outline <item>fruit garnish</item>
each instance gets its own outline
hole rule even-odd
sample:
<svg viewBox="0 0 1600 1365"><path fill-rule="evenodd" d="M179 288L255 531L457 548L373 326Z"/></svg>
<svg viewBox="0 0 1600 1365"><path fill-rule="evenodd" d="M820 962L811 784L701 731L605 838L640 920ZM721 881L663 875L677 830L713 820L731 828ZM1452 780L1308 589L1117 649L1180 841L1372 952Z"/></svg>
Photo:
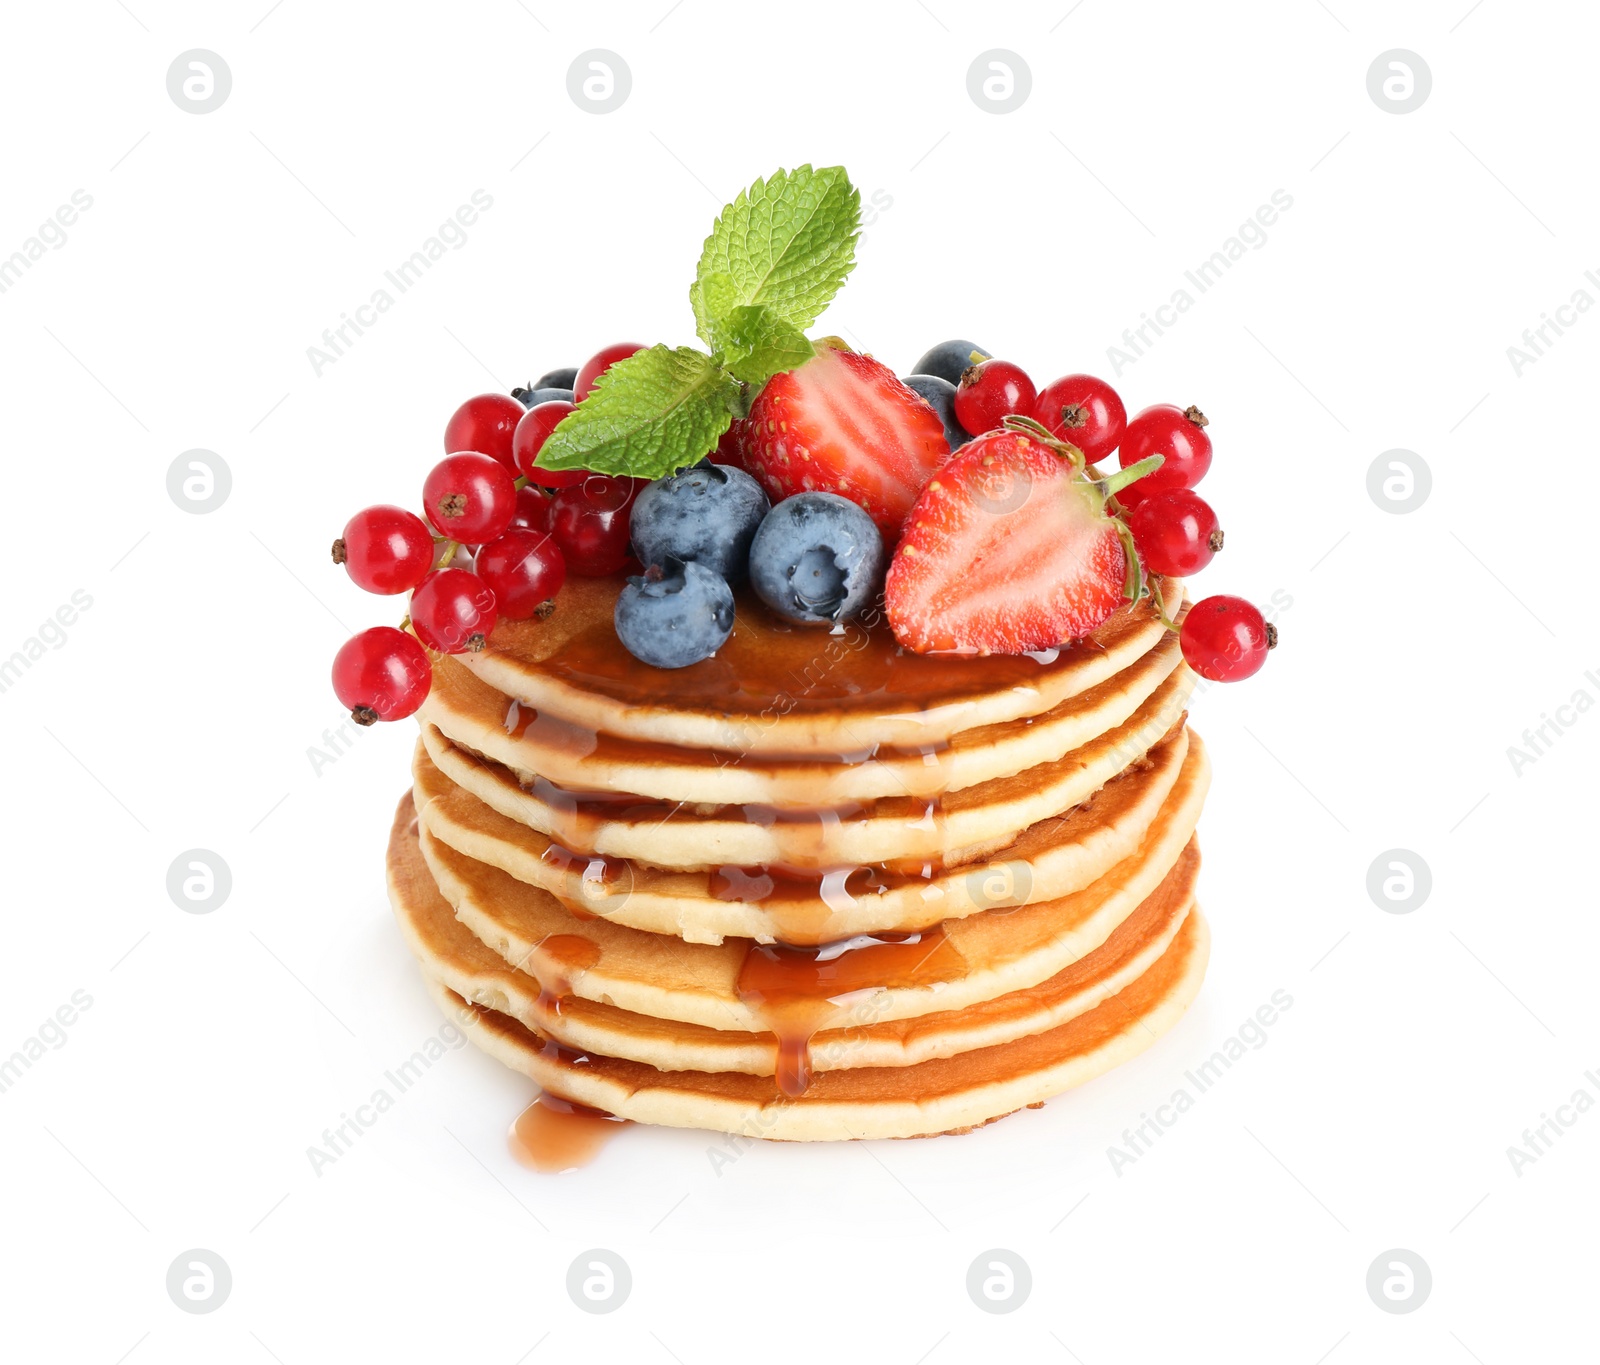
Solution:
<svg viewBox="0 0 1600 1365"><path fill-rule="evenodd" d="M991 358L990 352L972 342L958 339L939 343L923 354L912 369L911 374L938 377L954 385L958 383L963 373L974 365Z"/></svg>
<svg viewBox="0 0 1600 1365"><path fill-rule="evenodd" d="M1153 455L1161 455L1165 461L1159 473L1133 487L1120 501L1131 508L1141 499L1162 492L1194 487L1209 469L1212 456L1211 442L1204 429L1209 423L1204 414L1194 405L1182 410L1166 403L1145 408L1128 422L1120 443L1119 461L1125 468Z"/></svg>
<svg viewBox="0 0 1600 1365"><path fill-rule="evenodd" d="M1143 589L1142 573L1125 526L1107 511L1107 499L1161 466L1157 458L1104 478L1088 478L1080 451L1053 439L1031 418L1010 417L1005 427L976 437L930 481L916 501L888 571L885 594L887 616L900 643L917 652L946 651L1017 654L1049 649L1092 632L1126 599L1137 599Z"/></svg>
<svg viewBox="0 0 1600 1365"><path fill-rule="evenodd" d="M452 654L481 651L497 619L498 612L495 594L474 572L455 567L446 567L430 574L412 595L410 623L419 640L429 648L441 653Z"/></svg>
<svg viewBox="0 0 1600 1365"><path fill-rule="evenodd" d="M424 513L440 535L463 543L478 544L498 537L508 528L516 506L515 475L508 466L485 454L465 451L449 455L435 466L424 483Z"/></svg>
<svg viewBox="0 0 1600 1365"><path fill-rule="evenodd" d="M519 422L513 437L513 455L515 468L533 484L551 489L565 487L582 481L587 471L579 469L557 471L540 468L535 461L557 426L577 409L571 401L555 400L531 407Z"/></svg>
<svg viewBox="0 0 1600 1365"><path fill-rule="evenodd" d="M877 525L855 502L830 492L805 492L777 503L764 519L751 545L749 563L751 584L757 594L777 615L797 624L826 626L858 614L875 600L882 579L885 550Z"/></svg>
<svg viewBox="0 0 1600 1365"><path fill-rule="evenodd" d="M635 554L645 567L664 565L669 558L695 562L719 575L734 587L746 581L750 544L771 504L755 479L742 470L706 461L648 485L640 492L630 514L631 538Z"/></svg>
<svg viewBox="0 0 1600 1365"><path fill-rule="evenodd" d="M971 435L961 425L956 415L954 402L956 391L955 384L938 376L925 374L913 374L902 378L902 383L925 401L940 419L949 449L952 453L971 440Z"/></svg>
<svg viewBox="0 0 1600 1365"><path fill-rule="evenodd" d="M1205 679L1221 682L1239 681L1252 676L1265 662L1267 652L1276 647L1278 640L1277 630L1252 603L1236 596L1216 595L1191 605L1180 629L1180 647L1188 666Z"/></svg>
<svg viewBox="0 0 1600 1365"><path fill-rule="evenodd" d="M576 372L572 386L574 402L582 401L592 391L598 378L614 364L644 349L643 345L636 343L617 343L604 348L588 359Z"/></svg>
<svg viewBox="0 0 1600 1365"><path fill-rule="evenodd" d="M630 558L630 517L632 505L646 481L627 477L591 474L575 485L558 490L554 496L551 521L553 535L571 573L597 577L617 572Z"/></svg>
<svg viewBox="0 0 1600 1365"><path fill-rule="evenodd" d="M332 544L332 561L343 564L352 581L368 592L390 595L408 591L419 583L433 565L433 539L425 523L411 511L393 505L377 505L356 513L345 526L342 536Z"/></svg>
<svg viewBox="0 0 1600 1365"><path fill-rule="evenodd" d="M735 417L743 416L769 377L806 362L812 349L803 332L824 310L853 266L861 199L840 166L814 170L807 165L757 181L722 211L704 245L690 296L698 334L708 350L657 345L613 361L585 392L582 371L574 384L579 408L546 442L536 461L544 470L578 469L654 480L693 464L716 447Z"/></svg>
<svg viewBox="0 0 1600 1365"><path fill-rule="evenodd" d="M1036 398L1036 389L1031 379L1021 367L1004 360L988 359L970 367L961 374L955 397L955 413L962 427L975 435L997 428L1005 416L1012 414L1031 414Z"/></svg>
<svg viewBox="0 0 1600 1365"><path fill-rule="evenodd" d="M1164 576L1189 576L1205 568L1223 546L1224 538L1215 511L1191 490L1181 489L1153 495L1140 500L1126 519L1139 553L1148 572Z"/></svg>
<svg viewBox="0 0 1600 1365"><path fill-rule="evenodd" d="M447 424L444 436L444 448L447 453L474 451L491 457L507 467L514 469L511 450L512 435L524 409L516 398L502 393L487 393L469 399L458 408Z"/></svg>
<svg viewBox="0 0 1600 1365"><path fill-rule="evenodd" d="M336 654L332 668L333 690L357 724L366 726L378 721L400 720L414 713L426 698L431 685L432 668L427 655L414 637L396 628L384 626L364 630L347 641Z"/></svg>
<svg viewBox="0 0 1600 1365"><path fill-rule="evenodd" d="M1090 374L1071 374L1053 381L1040 390L1035 400L1032 415L1056 436L1077 446L1090 463L1096 463L1119 445L1126 426L1126 411L1120 396L1108 383Z"/></svg>
<svg viewBox="0 0 1600 1365"><path fill-rule="evenodd" d="M565 582L566 572L565 560L555 541L547 532L512 528L500 537L482 546L475 559L476 573L494 594L499 617L511 620L524 620L544 612Z"/></svg>
<svg viewBox="0 0 1600 1365"><path fill-rule="evenodd" d="M897 533L919 490L949 457L949 446L939 416L879 361L838 346L819 343L812 358L796 368L770 378L742 426L742 449L746 467L759 479L775 502L803 491L834 492L862 506L888 535Z"/></svg>
<svg viewBox="0 0 1600 1365"><path fill-rule="evenodd" d="M735 616L733 594L723 577L699 564L668 557L664 564L650 566L642 576L631 577L619 596L614 612L614 626L624 647L641 661L666 670L684 667L709 657L729 638Z"/></svg>

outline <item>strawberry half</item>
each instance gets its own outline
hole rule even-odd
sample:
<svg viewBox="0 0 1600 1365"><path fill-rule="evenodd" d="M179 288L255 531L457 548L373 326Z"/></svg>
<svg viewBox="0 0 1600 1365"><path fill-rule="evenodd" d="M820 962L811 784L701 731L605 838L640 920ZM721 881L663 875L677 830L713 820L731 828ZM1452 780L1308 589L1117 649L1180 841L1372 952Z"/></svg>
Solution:
<svg viewBox="0 0 1600 1365"><path fill-rule="evenodd" d="M941 421L927 403L874 358L820 342L814 358L769 380L740 427L740 446L746 467L763 485L774 502L806 490L838 493L863 507L892 542L921 488L950 457Z"/></svg>
<svg viewBox="0 0 1600 1365"><path fill-rule="evenodd" d="M1125 484L1120 474L1092 481L1082 473L1081 456L1074 448L1008 426L975 438L930 481L917 499L886 577L886 611L898 642L916 652L955 651L984 654L1017 654L1048 649L1091 633L1129 596L1137 597L1142 579L1124 526L1106 512L1106 499ZM1138 478L1150 468L1140 466L1122 472Z"/></svg>

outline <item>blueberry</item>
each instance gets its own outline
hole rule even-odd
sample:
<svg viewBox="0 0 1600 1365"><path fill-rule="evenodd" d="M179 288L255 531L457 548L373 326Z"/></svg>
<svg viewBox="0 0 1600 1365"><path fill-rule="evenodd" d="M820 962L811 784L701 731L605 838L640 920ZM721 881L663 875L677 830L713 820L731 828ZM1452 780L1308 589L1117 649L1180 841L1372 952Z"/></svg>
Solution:
<svg viewBox="0 0 1600 1365"><path fill-rule="evenodd" d="M960 425L955 413L956 385L935 375L925 374L913 374L902 379L902 383L922 397L932 408L943 424L946 437L952 453L971 438Z"/></svg>
<svg viewBox="0 0 1600 1365"><path fill-rule="evenodd" d="M940 343L924 354L912 369L912 374L929 375L944 379L952 384L958 383L962 373L973 364L972 353L977 351L981 359L989 358L990 354L987 350L969 341L957 339Z"/></svg>
<svg viewBox="0 0 1600 1365"><path fill-rule="evenodd" d="M528 388L516 388L512 390L512 396L522 402L525 408L530 408L541 403L560 400L570 403L574 401L574 391L570 388L552 387L537 385Z"/></svg>
<svg viewBox="0 0 1600 1365"><path fill-rule="evenodd" d="M861 507L837 494L807 491L777 503L762 522L751 545L749 563L752 586L765 603L782 618L802 624L826 624L857 614L875 599L882 582L886 558L882 537L873 521Z"/></svg>
<svg viewBox="0 0 1600 1365"><path fill-rule="evenodd" d="M615 631L624 647L641 661L662 669L681 668L710 657L729 638L734 620L733 591L720 576L699 564L668 557L664 565L651 566L644 575L630 577L614 608Z"/></svg>
<svg viewBox="0 0 1600 1365"><path fill-rule="evenodd" d="M740 469L704 461L650 484L638 494L631 513L632 544L642 565L663 564L669 556L701 564L736 587L747 578L749 546L769 508L769 500L755 479Z"/></svg>
<svg viewBox="0 0 1600 1365"><path fill-rule="evenodd" d="M547 372L528 387L535 389L550 388L573 390L578 372L578 368L560 368Z"/></svg>

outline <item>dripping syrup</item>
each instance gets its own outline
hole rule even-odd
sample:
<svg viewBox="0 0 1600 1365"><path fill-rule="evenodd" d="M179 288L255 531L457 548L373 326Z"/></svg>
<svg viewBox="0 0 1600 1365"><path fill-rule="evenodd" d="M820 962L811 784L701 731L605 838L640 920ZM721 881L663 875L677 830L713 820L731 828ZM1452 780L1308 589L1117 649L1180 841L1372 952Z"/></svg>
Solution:
<svg viewBox="0 0 1600 1365"><path fill-rule="evenodd" d="M605 1111L576 1103L544 1091L515 1119L507 1134L512 1155L522 1164L544 1173L561 1173L587 1165L612 1138L630 1122Z"/></svg>
<svg viewBox="0 0 1600 1365"><path fill-rule="evenodd" d="M920 933L864 935L815 948L749 942L736 983L737 995L777 1037L776 1078L780 1091L796 1098L807 1091L812 1078L811 1041L845 997L871 990L928 987L960 978L968 964L940 925Z"/></svg>

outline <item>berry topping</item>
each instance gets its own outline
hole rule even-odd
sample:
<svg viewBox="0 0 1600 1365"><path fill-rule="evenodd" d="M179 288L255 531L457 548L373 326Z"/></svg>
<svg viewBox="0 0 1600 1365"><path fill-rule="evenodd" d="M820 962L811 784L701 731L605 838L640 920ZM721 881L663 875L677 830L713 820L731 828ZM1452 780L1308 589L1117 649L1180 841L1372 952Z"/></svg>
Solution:
<svg viewBox="0 0 1600 1365"><path fill-rule="evenodd" d="M717 574L703 565L668 557L664 564L650 566L642 576L630 577L614 608L614 623L618 637L628 651L643 662L664 669L682 668L711 656L729 638L734 620L734 597L728 584Z"/></svg>
<svg viewBox="0 0 1600 1365"><path fill-rule="evenodd" d="M548 371L535 380L529 387L535 390L549 388L573 389L579 370L575 367L566 367Z"/></svg>
<svg viewBox="0 0 1600 1365"><path fill-rule="evenodd" d="M547 402L558 401L570 403L574 402L574 391L569 387L532 387L512 389L512 395L527 409Z"/></svg>
<svg viewBox="0 0 1600 1365"><path fill-rule="evenodd" d="M967 369L991 356L987 349L965 340L950 340L938 344L925 353L913 368L913 374L940 377L955 386Z"/></svg>
<svg viewBox="0 0 1600 1365"><path fill-rule="evenodd" d="M1159 471L1132 487L1120 500L1129 507L1156 493L1194 487L1209 469L1212 456L1211 442L1204 429L1209 424L1203 413L1195 406L1180 410L1172 405L1160 404L1144 409L1128 422L1120 444L1119 461L1124 468L1153 455L1161 455L1165 461Z"/></svg>
<svg viewBox="0 0 1600 1365"><path fill-rule="evenodd" d="M1194 492L1185 489L1154 494L1139 501L1126 519L1146 571L1165 576L1188 576L1205 568L1225 541L1214 510Z"/></svg>
<svg viewBox="0 0 1600 1365"><path fill-rule="evenodd" d="M566 565L560 550L550 535L539 531L514 529L481 547L475 559L476 573L493 593L499 617L510 620L523 620L539 614L554 598L565 581Z"/></svg>
<svg viewBox="0 0 1600 1365"><path fill-rule="evenodd" d="M1016 413L1032 414L1036 396L1035 386L1024 370L1010 362L988 358L962 372L955 397L955 413L962 427L974 435L989 431L999 426L1005 416Z"/></svg>
<svg viewBox="0 0 1600 1365"><path fill-rule="evenodd" d="M1254 605L1236 596L1218 595L1203 599L1190 608L1180 629L1180 648L1190 668L1204 678L1220 682L1238 681L1250 677L1262 667L1268 651L1276 647L1278 637L1276 627L1266 621Z"/></svg>
<svg viewBox="0 0 1600 1365"><path fill-rule="evenodd" d="M745 470L746 466L742 445L742 422L734 422L721 436L716 447L707 458L715 463Z"/></svg>
<svg viewBox="0 0 1600 1365"><path fill-rule="evenodd" d="M558 490L553 500L552 534L564 556L568 571L585 576L603 576L620 570L630 558L630 517L632 505L645 481L623 476L590 475L575 485Z"/></svg>
<svg viewBox="0 0 1600 1365"><path fill-rule="evenodd" d="M514 468L511 449L511 437L525 409L516 398L500 393L486 393L468 400L459 407L449 420L444 437L444 448L447 453L474 451L493 458L508 468Z"/></svg>
<svg viewBox="0 0 1600 1365"><path fill-rule="evenodd" d="M579 483L586 477L586 470L549 470L536 465L537 457L555 429L576 407L571 401L553 400L530 408L519 422L513 438L514 467L533 483L546 488L563 488Z"/></svg>
<svg viewBox="0 0 1600 1365"><path fill-rule="evenodd" d="M773 376L757 398L743 427L742 444L746 463L775 502L805 491L835 492L862 506L887 534L896 534L922 485L950 455L942 424L928 405L874 358L824 343L813 357L797 368Z"/></svg>
<svg viewBox="0 0 1600 1365"><path fill-rule="evenodd" d="M705 462L650 484L639 493L631 514L631 543L642 565L663 565L669 557L701 564L736 587L747 578L749 547L771 504L755 479L740 469Z"/></svg>
<svg viewBox="0 0 1600 1365"><path fill-rule="evenodd" d="M476 545L500 536L509 526L516 507L515 477L508 466L485 454L465 451L450 455L434 467L424 484L424 509L429 520L443 537Z"/></svg>
<svg viewBox="0 0 1600 1365"><path fill-rule="evenodd" d="M1018 654L1048 649L1090 633L1128 596L1137 596L1141 579L1125 543L1125 529L1105 512L1106 499L1127 479L1145 475L1147 466L1099 482L1086 479L1069 448L1040 435L1042 428L1030 423L1030 430L1009 427L977 437L937 474L918 498L888 572L885 594L887 613L897 639L912 650Z"/></svg>
<svg viewBox="0 0 1600 1365"><path fill-rule="evenodd" d="M960 424L955 411L956 385L935 375L914 374L902 379L903 383L927 402L941 421L950 451L954 452L969 440L970 436Z"/></svg>
<svg viewBox="0 0 1600 1365"><path fill-rule="evenodd" d="M430 574L414 592L411 604L411 623L421 643L438 652L452 654L482 650L497 618L497 605L494 593L476 574L460 568L448 567Z"/></svg>
<svg viewBox="0 0 1600 1365"><path fill-rule="evenodd" d="M432 667L423 649L412 636L396 628L384 626L364 630L342 645L332 665L332 687L341 704L349 709L354 720L360 725L402 719L414 713L426 698L431 685Z"/></svg>
<svg viewBox="0 0 1600 1365"><path fill-rule="evenodd" d="M571 386L575 395L574 402L581 402L593 388L596 380L615 363L645 348L636 343L618 343L604 348L589 358L577 372Z"/></svg>
<svg viewBox="0 0 1600 1365"><path fill-rule="evenodd" d="M882 538L872 519L854 502L832 493L806 492L777 503L762 522L750 547L749 570L752 588L771 609L786 620L807 625L831 624L859 613L873 602L881 584L885 555Z"/></svg>
<svg viewBox="0 0 1600 1365"><path fill-rule="evenodd" d="M508 529L525 529L547 534L552 530L553 498L541 488L530 483L517 490L516 508Z"/></svg>
<svg viewBox="0 0 1600 1365"><path fill-rule="evenodd" d="M1126 411L1120 396L1104 381L1088 374L1072 374L1055 380L1039 392L1031 414L1060 439L1077 446L1090 463L1095 463L1114 450L1122 439L1126 423Z"/></svg>
<svg viewBox="0 0 1600 1365"><path fill-rule="evenodd" d="M368 592L389 595L404 592L416 586L428 572L433 560L433 538L425 523L413 513L392 505L377 505L360 511L346 524L342 537L334 542L332 552L333 562L343 564L352 581Z"/></svg>

